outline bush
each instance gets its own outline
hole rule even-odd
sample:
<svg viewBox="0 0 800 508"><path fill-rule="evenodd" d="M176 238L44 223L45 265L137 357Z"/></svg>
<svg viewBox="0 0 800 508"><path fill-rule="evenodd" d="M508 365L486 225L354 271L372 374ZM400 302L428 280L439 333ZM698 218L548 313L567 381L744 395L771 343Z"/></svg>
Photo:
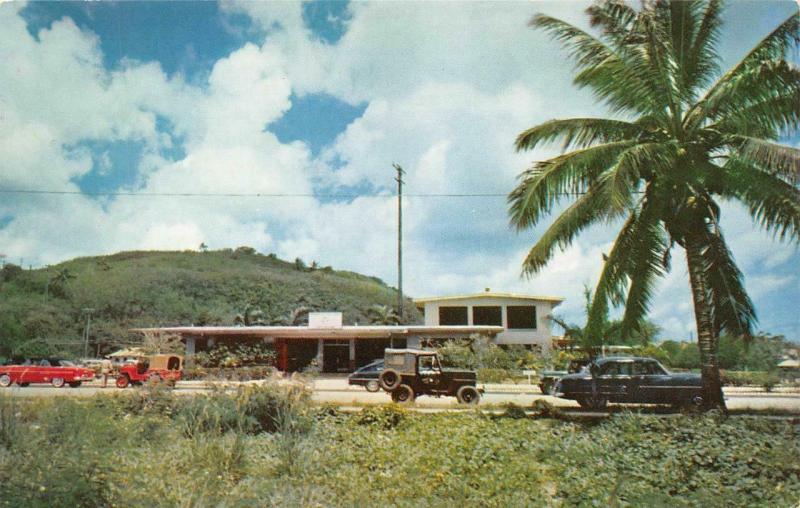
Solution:
<svg viewBox="0 0 800 508"><path fill-rule="evenodd" d="M355 420L358 425L372 426L387 430L395 428L403 422L408 416L408 411L397 405L390 405L367 407L357 414Z"/></svg>
<svg viewBox="0 0 800 508"><path fill-rule="evenodd" d="M744 386L758 386L764 388L767 392L771 391L774 387L780 383L780 377L778 372L772 371L765 372L763 371L727 371L721 370L721 378L723 385L739 387Z"/></svg>
<svg viewBox="0 0 800 508"><path fill-rule="evenodd" d="M513 374L507 370L495 368L479 368L477 371L477 377L479 382L488 383L500 383L513 378Z"/></svg>

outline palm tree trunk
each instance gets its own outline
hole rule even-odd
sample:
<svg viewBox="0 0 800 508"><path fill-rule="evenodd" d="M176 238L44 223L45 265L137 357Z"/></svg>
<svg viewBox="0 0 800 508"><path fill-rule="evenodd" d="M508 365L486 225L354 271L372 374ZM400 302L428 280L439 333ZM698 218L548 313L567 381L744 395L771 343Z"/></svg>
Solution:
<svg viewBox="0 0 800 508"><path fill-rule="evenodd" d="M696 238L687 238L685 247L687 256L688 269L695 313L703 386L704 409L720 409L727 412L722 391L722 386L719 369L718 358L719 339L713 325L705 272L705 263L702 255L703 243Z"/></svg>

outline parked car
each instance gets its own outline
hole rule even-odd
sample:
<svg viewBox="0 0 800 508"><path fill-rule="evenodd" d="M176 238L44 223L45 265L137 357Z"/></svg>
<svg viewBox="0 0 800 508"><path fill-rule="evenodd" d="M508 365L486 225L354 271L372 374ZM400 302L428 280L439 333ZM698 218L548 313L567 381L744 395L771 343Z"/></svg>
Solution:
<svg viewBox="0 0 800 508"><path fill-rule="evenodd" d="M94 371L76 365L68 360L52 358L42 359L17 359L4 366L0 367L0 387L7 387L14 383L23 388L33 383L40 384L50 384L58 389L66 384L72 387L79 387L83 381L88 381L94 379Z"/></svg>
<svg viewBox="0 0 800 508"><path fill-rule="evenodd" d="M119 369L119 373L116 379L116 386L120 388L125 388L131 384L137 385L149 381L165 382L173 386L182 376L183 357L178 355L158 354L159 355L142 356L133 364L124 364Z"/></svg>
<svg viewBox="0 0 800 508"><path fill-rule="evenodd" d="M566 375L581 372L592 360L588 358L570 360L567 370L563 371L556 370L542 371L539 378L539 385L540 389L543 394L552 394L556 383L559 379Z"/></svg>
<svg viewBox="0 0 800 508"><path fill-rule="evenodd" d="M478 404L481 394L477 386L477 377L475 371L442 368L438 356L435 351L429 351L413 349L386 349L384 359L384 369L379 376L379 384L385 391L390 392L393 402L406 403L412 402L417 395L455 396L460 403L469 404Z"/></svg>
<svg viewBox="0 0 800 508"><path fill-rule="evenodd" d="M358 369L348 376L348 385L363 386L370 392L376 392L380 390L379 377L384 368L384 360L380 359L372 362Z"/></svg>
<svg viewBox="0 0 800 508"><path fill-rule="evenodd" d="M594 360L581 372L564 376L554 386L554 395L561 398L576 400L582 407L590 409L603 409L608 402L621 403L645 403L699 406L703 404L703 390L700 375L685 373L669 373L656 359L635 357L607 357Z"/></svg>

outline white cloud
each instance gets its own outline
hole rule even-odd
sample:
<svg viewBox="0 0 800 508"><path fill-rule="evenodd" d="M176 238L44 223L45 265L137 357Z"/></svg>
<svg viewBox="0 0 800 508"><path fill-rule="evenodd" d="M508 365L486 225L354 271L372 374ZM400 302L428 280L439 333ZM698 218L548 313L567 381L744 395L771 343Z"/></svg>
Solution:
<svg viewBox="0 0 800 508"><path fill-rule="evenodd" d="M413 194L508 193L522 168L553 151L517 154L513 149L514 138L524 128L554 117L602 115L588 94L571 86L571 68L557 45L525 25L532 14L542 10L585 26L584 3L352 3L347 33L335 46L315 40L303 22L300 2L251 2L225 5L227 10L252 15L268 33L264 45L247 44L215 63L205 87L187 84L178 76L168 77L157 63L126 61L113 73L103 68L97 37L64 18L31 38L15 7L0 4L0 157L4 162L0 183L3 187L77 190L73 180L93 170L90 152L64 149L82 140L136 140L145 144L137 186L144 192L306 194L320 188L332 189L369 184L388 193L385 197L326 203L309 198L215 198L123 197L100 201L76 196L18 197L0 203L0 219L11 214L13 222L0 231L0 246L11 259L23 257L49 263L75 256L137 248L196 248L201 241L214 248L244 246L376 275L395 284L396 216L392 162L402 163L409 174L404 214L406 292L417 295L492 289L567 296L558 313L578 322L583 313L582 285L594 285L614 227L592 228L531 281L520 278L521 261L544 227L518 234L508 229L505 198L422 198ZM314 160L303 142L283 143L263 128L289 110L291 93L325 92L352 103L367 102L366 111ZM792 268L799 261L796 247L776 244L752 228L743 209L725 207L722 222L756 299L785 291L799 292ZM666 336L685 337L694 327L684 264L678 249L671 274L660 284L652 315L664 327ZM158 116L170 121L175 138L182 138L186 157L172 161L161 152L173 146L173 138L157 129Z"/></svg>

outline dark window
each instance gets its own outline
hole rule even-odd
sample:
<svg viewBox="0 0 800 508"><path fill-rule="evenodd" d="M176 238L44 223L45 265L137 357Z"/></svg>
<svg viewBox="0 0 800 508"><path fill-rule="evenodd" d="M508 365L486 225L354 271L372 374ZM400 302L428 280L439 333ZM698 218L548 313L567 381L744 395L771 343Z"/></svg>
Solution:
<svg viewBox="0 0 800 508"><path fill-rule="evenodd" d="M632 362L610 362L605 365L603 370L602 375L607 376L630 376L632 369Z"/></svg>
<svg viewBox="0 0 800 508"><path fill-rule="evenodd" d="M531 305L531 306L507 306L508 328L511 329L536 329L536 323L537 319L536 314L536 307Z"/></svg>
<svg viewBox="0 0 800 508"><path fill-rule="evenodd" d="M467 325L468 323L467 307L439 307L439 325Z"/></svg>
<svg viewBox="0 0 800 508"><path fill-rule="evenodd" d="M497 306L473 306L473 325L502 326L501 307Z"/></svg>

